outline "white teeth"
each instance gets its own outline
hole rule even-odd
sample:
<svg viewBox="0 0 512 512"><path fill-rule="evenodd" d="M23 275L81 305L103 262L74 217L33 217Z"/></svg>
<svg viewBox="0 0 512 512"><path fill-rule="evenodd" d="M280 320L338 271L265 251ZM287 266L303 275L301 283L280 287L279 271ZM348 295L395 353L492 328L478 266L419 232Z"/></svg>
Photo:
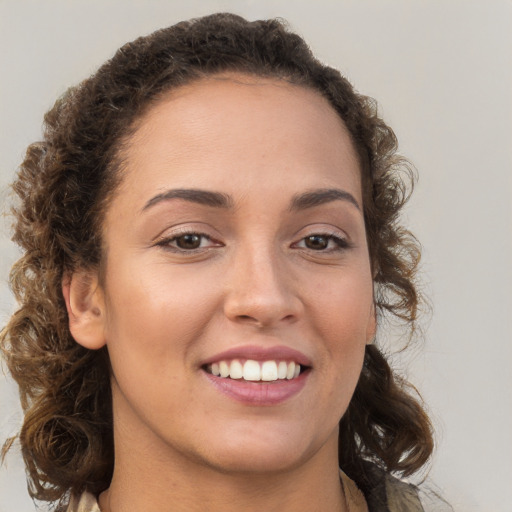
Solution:
<svg viewBox="0 0 512 512"><path fill-rule="evenodd" d="M247 381L254 381L273 382L279 380L290 380L298 377L301 372L301 367L299 363L272 360L261 362L254 360L246 360L242 366L241 360L235 359L231 361L223 360L209 365L207 369L210 373L218 377L236 379L243 379Z"/></svg>
<svg viewBox="0 0 512 512"><path fill-rule="evenodd" d="M278 379L278 374L277 365L275 361L267 361L262 364L261 369L261 381L274 381Z"/></svg>
<svg viewBox="0 0 512 512"><path fill-rule="evenodd" d="M220 376L224 378L229 377L230 373L230 369L229 366L226 361L220 361L219 364L220 372Z"/></svg>
<svg viewBox="0 0 512 512"><path fill-rule="evenodd" d="M231 362L230 369L230 377L233 379L241 379L243 376L245 380L245 377L243 368L241 364L238 360L234 360Z"/></svg>
<svg viewBox="0 0 512 512"><path fill-rule="evenodd" d="M278 367L278 379L286 379L287 373L287 363L283 361L280 361Z"/></svg>
<svg viewBox="0 0 512 512"><path fill-rule="evenodd" d="M261 370L260 365L257 361L251 360L247 360L244 365L243 370L243 376L244 380L253 381L257 381L261 380Z"/></svg>

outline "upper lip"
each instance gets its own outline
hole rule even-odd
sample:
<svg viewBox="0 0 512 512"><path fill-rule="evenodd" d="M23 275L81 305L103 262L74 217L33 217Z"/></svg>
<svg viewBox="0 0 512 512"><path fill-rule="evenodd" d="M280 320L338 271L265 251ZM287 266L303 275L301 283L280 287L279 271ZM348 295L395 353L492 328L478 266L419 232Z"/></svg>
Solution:
<svg viewBox="0 0 512 512"><path fill-rule="evenodd" d="M310 367L312 364L310 359L303 353L295 349L282 345L270 347L264 347L253 345L242 346L234 347L214 355L203 361L200 366L203 366L224 360L243 359L248 359L258 361L278 360L293 361L301 365Z"/></svg>

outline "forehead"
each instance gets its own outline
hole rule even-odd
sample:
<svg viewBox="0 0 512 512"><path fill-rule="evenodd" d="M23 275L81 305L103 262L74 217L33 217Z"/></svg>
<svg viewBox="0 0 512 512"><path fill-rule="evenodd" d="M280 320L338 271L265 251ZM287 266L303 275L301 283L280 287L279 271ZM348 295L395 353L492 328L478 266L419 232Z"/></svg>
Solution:
<svg viewBox="0 0 512 512"><path fill-rule="evenodd" d="M175 187L190 187L196 182L203 187L206 179L211 188L235 188L253 190L252 185L263 180L276 184L297 184L298 188L338 185L344 180L356 195L360 194L359 164L349 133L341 119L326 99L316 91L281 80L230 74L211 77L178 88L165 95L145 113L124 149L123 159L126 163L123 185L135 187L141 193L150 186L162 189L168 187L170 179Z"/></svg>

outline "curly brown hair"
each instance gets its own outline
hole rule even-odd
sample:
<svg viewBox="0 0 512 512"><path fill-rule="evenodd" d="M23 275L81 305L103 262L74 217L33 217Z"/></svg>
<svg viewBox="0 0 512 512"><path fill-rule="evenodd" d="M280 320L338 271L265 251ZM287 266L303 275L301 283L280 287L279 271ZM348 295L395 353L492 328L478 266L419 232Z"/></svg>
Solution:
<svg viewBox="0 0 512 512"><path fill-rule="evenodd" d="M360 160L364 212L370 256L373 270L377 315L392 314L413 332L420 298L414 280L420 254L417 240L399 224L399 214L408 197L414 178L407 162L397 155L397 140L392 130L380 119L374 100L356 93L348 81L336 70L317 61L302 38L288 30L282 20L248 21L232 14L217 14L173 25L125 45L91 77L66 92L46 115L43 141L30 144L13 186L18 201L13 210L15 220L13 240L23 249L23 255L11 270L10 284L20 306L1 333L1 347L10 372L18 384L25 416L19 437L29 477L31 495L37 499L52 501L86 490L96 494L110 486L114 460L109 358L106 350L90 351L75 342L70 334L66 309L61 289L63 277L77 268L98 268L102 260L101 226L105 210L122 177L120 170L123 146L143 115L166 91L223 71L282 79L317 91L327 99L347 126ZM340 422L339 464L364 490L370 485L365 462L370 460L387 471L408 475L420 469L431 455L433 444L431 425L422 407L405 382L395 376L376 344L366 347L364 366L349 408Z"/></svg>

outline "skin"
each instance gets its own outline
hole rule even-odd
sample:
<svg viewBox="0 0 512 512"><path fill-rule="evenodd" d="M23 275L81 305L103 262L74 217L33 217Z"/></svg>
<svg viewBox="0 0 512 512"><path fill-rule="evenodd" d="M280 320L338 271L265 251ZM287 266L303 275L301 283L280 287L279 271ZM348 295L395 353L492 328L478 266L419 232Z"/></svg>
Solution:
<svg viewBox="0 0 512 512"><path fill-rule="evenodd" d="M116 462L111 488L100 497L101 511L247 511L346 510L337 461L338 422L347 408L362 367L365 344L372 340L375 329L372 280L362 209L359 163L345 126L330 105L317 93L282 81L229 75L203 80L173 91L145 114L125 151L124 178L106 213L103 234L106 256L103 282L94 272L78 271L63 285L72 333L78 343L95 350L106 344L111 358ZM207 379L201 362L227 349L246 345L262 347L287 346L304 353L312 363L305 385L298 393L278 405L264 406L242 403L222 393ZM210 206L179 198L163 200L152 199L169 191L186 188L219 192L230 197L231 207ZM339 189L351 195L357 204L345 198L321 201L314 207L290 209L293 198L311 190ZM196 251L177 247L186 232L204 234ZM307 237L321 234L320 245L312 247Z"/></svg>

